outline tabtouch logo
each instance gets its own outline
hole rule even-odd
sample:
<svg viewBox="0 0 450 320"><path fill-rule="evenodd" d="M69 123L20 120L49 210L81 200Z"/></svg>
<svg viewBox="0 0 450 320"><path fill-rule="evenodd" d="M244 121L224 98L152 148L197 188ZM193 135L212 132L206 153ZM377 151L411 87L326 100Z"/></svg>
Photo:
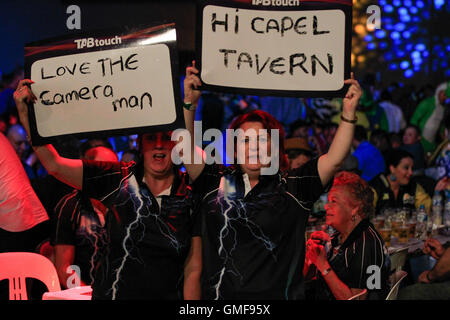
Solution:
<svg viewBox="0 0 450 320"><path fill-rule="evenodd" d="M77 44L77 49L90 48L94 47L98 47L110 45L115 45L123 43L121 37L117 36L114 36L116 37L104 39L88 38L77 39L73 41Z"/></svg>
<svg viewBox="0 0 450 320"><path fill-rule="evenodd" d="M300 0L252 0L252 4L254 5L273 6L299 6L300 4Z"/></svg>

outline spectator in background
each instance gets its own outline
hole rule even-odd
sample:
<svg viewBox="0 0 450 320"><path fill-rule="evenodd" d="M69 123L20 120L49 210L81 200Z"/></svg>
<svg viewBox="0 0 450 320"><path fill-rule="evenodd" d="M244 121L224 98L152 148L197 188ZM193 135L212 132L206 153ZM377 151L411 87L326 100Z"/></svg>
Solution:
<svg viewBox="0 0 450 320"><path fill-rule="evenodd" d="M285 149L288 157L289 165L289 169L294 169L298 168L307 162L312 159L313 155L311 148L309 146L306 138L301 138L298 137L294 138L290 138L285 140Z"/></svg>
<svg viewBox="0 0 450 320"><path fill-rule="evenodd" d="M310 123L304 120L300 119L298 119L291 123L291 124L289 128L289 137L297 137L304 138L308 139L311 125Z"/></svg>
<svg viewBox="0 0 450 320"><path fill-rule="evenodd" d="M367 133L365 128L358 125L355 127L355 131L352 144L354 149L353 155L358 159L359 166L358 168L361 172L361 177L368 182L368 181L372 180L375 176L385 171L385 164L384 159L380 151L373 145L367 141Z"/></svg>
<svg viewBox="0 0 450 320"><path fill-rule="evenodd" d="M392 148L389 140L389 136L387 132L383 130L379 129L373 130L370 136L369 142L377 148L381 153L386 163L386 159L388 155Z"/></svg>
<svg viewBox="0 0 450 320"><path fill-rule="evenodd" d="M413 171L413 175L417 175L422 174L425 167L425 155L423 147L420 141L421 139L420 130L417 126L409 124L406 128L403 134L402 142L403 142L400 148L408 152L413 155L414 163Z"/></svg>
<svg viewBox="0 0 450 320"><path fill-rule="evenodd" d="M445 249L436 239L430 238L425 241L423 252L431 256L438 261L431 270L427 270L420 274L418 279L418 283L400 289L398 295L398 300L450 300L450 248Z"/></svg>
<svg viewBox="0 0 450 320"><path fill-rule="evenodd" d="M384 109L387 118L388 124L388 132L394 132L398 133L401 129L402 131L406 126L406 122L401 108L397 105L392 102L392 96L388 90L384 90L381 94L381 102L379 103L380 107Z"/></svg>
<svg viewBox="0 0 450 320"><path fill-rule="evenodd" d="M450 99L450 82L444 82L438 86L435 92L435 95L427 98L420 102L410 120L411 124L416 125L420 128L422 137L421 142L426 154L434 151L436 147L436 136L440 129L442 121L444 118L445 110L450 104L449 97Z"/></svg>
<svg viewBox="0 0 450 320"><path fill-rule="evenodd" d="M427 161L427 165L428 167L425 171L425 175L434 179L435 180L439 180L445 177L450 177L450 115L445 118L444 124L445 124L444 134L445 140L439 145L431 156Z"/></svg>
<svg viewBox="0 0 450 320"><path fill-rule="evenodd" d="M80 157L86 157L86 153L91 149L93 149L100 146L107 148L114 151L114 149L110 142L105 138L94 138L92 139L88 139L83 142L80 146L79 150L80 154ZM85 158L91 160L94 158Z"/></svg>
<svg viewBox="0 0 450 320"><path fill-rule="evenodd" d="M363 94L359 102L360 107L362 111L366 114L370 124L369 131L370 132L376 129L381 129L385 131L389 131L389 126L387 116L385 111L378 103L374 101L373 97L369 90L363 89Z"/></svg>
<svg viewBox="0 0 450 320"><path fill-rule="evenodd" d="M99 262L102 249L104 249L107 239L106 240L105 220L108 210L100 201L86 197L81 191L75 190L62 198L58 203L55 209L57 220L53 232L52 242L55 252L55 264L62 288L68 288L76 283L79 285L91 285L94 280L94 276ZM118 162L118 159L113 149L103 146L96 146L86 149L90 144L90 140L87 140L83 149L84 153L81 158L87 160ZM68 266L75 265L79 267L81 274L77 274L73 277ZM73 283L68 283L69 276Z"/></svg>
<svg viewBox="0 0 450 320"><path fill-rule="evenodd" d="M380 214L384 208L399 208L406 207L411 210L418 209L423 204L428 213L431 207L431 199L422 186L415 181L411 180L414 161L412 155L406 151L401 149L394 149L387 161L387 168L386 173L382 173L378 175L370 181L370 185L375 191L376 214Z"/></svg>
<svg viewBox="0 0 450 320"><path fill-rule="evenodd" d="M333 185L328 195L328 202L325 206L326 213L326 224L337 230L331 237L323 231L315 231L306 244L307 248L304 272L305 277L309 274L311 265L315 265L317 272L317 279L310 284L311 289L310 296L318 300L346 300L364 289L368 289L367 299L384 299L388 292L388 284L389 260L387 250L381 237L369 221L374 212L373 201L373 192L367 183L354 173L342 171L335 175ZM371 264L380 267L380 287L376 289L368 287L368 268ZM328 243L332 245L328 252L324 247Z"/></svg>
<svg viewBox="0 0 450 320"><path fill-rule="evenodd" d="M15 124L9 128L7 133L7 137L9 141L13 147L23 166L27 175L30 180L35 178L35 174L30 166L25 161L28 155L28 152L30 148L27 138L26 130L19 124Z"/></svg>
<svg viewBox="0 0 450 320"><path fill-rule="evenodd" d="M392 149L396 149L400 147L402 143L402 136L398 133L392 132L388 134L389 140L389 141L391 148Z"/></svg>
<svg viewBox="0 0 450 320"><path fill-rule="evenodd" d="M131 150L128 150L123 153L120 161L124 162L128 162L132 161L137 162L139 161L140 154L138 150L134 149L129 149Z"/></svg>

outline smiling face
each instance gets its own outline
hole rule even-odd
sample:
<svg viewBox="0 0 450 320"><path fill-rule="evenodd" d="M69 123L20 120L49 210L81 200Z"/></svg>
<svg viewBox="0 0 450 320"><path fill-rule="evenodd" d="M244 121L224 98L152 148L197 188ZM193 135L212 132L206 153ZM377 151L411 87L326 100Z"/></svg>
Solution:
<svg viewBox="0 0 450 320"><path fill-rule="evenodd" d="M239 127L244 131L245 135L238 137L237 146L237 151L238 155L245 155L242 161L238 160L240 164L242 171L252 176L259 175L260 169L264 166L268 166L268 164L264 165L261 162L259 151L262 146L268 149L262 153L270 157L271 144L270 141L270 136L264 128L262 123L258 122L245 122ZM267 134L263 135L265 131Z"/></svg>
<svg viewBox="0 0 450 320"><path fill-rule="evenodd" d="M144 167L146 172L157 178L167 176L171 174L173 166L171 159L171 152L176 142L171 141L171 132L159 132L155 133L143 134L141 144L141 149L144 160Z"/></svg>
<svg viewBox="0 0 450 320"><path fill-rule="evenodd" d="M355 211L354 207L351 204L352 199L348 191L345 187L339 186L333 186L328 194L328 201L325 206L326 214L326 224L331 226L340 232L347 229L352 220L352 211Z"/></svg>
<svg viewBox="0 0 450 320"><path fill-rule="evenodd" d="M413 168L414 163L412 158L408 157L404 158L402 158L398 165L395 167L392 165L390 165L390 170L391 174L394 174L397 180L400 185L407 185L409 182L413 172L412 168Z"/></svg>

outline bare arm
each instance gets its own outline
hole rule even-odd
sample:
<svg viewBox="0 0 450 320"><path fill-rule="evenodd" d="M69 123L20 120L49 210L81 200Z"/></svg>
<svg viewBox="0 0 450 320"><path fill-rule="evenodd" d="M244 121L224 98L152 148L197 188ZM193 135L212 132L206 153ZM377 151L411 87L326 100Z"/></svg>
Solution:
<svg viewBox="0 0 450 320"><path fill-rule="evenodd" d="M200 278L202 270L202 245L200 237L193 237L192 239L190 251L186 261L184 272L184 287L183 291L185 300L201 300L201 289Z"/></svg>
<svg viewBox="0 0 450 320"><path fill-rule="evenodd" d="M450 274L450 248L447 248L437 262L433 269L428 271L424 271L419 277L419 282L427 283L445 280L449 278Z"/></svg>
<svg viewBox="0 0 450 320"><path fill-rule="evenodd" d="M354 129L355 125L349 122L341 121L328 152L320 157L318 163L318 171L323 185L326 185L338 170L348 154L349 153L354 133ZM342 116L349 120L355 119L356 108L358 105L362 92L358 82L354 78L352 73L351 79L345 80L344 84L351 84L343 100L343 109Z"/></svg>
<svg viewBox="0 0 450 320"><path fill-rule="evenodd" d="M55 264L59 279L60 283L64 288L68 288L67 281L70 275L70 271L68 274L68 267L73 264L75 255L75 246L71 245L55 245ZM80 279L79 280L80 285L82 286L86 285ZM75 273L75 277L80 276Z"/></svg>
<svg viewBox="0 0 450 320"><path fill-rule="evenodd" d="M331 268L327 260L325 248L314 240L311 239L307 241L307 253L306 255L317 268L321 273L334 297L338 300L347 300L355 294L362 291L362 289L350 288L343 282L339 278L336 274Z"/></svg>
<svg viewBox="0 0 450 320"><path fill-rule="evenodd" d="M77 159L69 159L61 157L52 145L48 144L49 145L37 146L33 146L33 149L40 161L49 173L59 180L79 190L82 188L83 168L82 161ZM36 101L36 98L31 90L30 86L34 81L26 79L19 82L19 84L14 94L14 98L17 108L20 120L29 138L30 136L30 130L28 116L28 108L27 104Z"/></svg>
<svg viewBox="0 0 450 320"><path fill-rule="evenodd" d="M194 90L201 85L201 82L197 75L198 71L195 67L195 61L193 61L193 67L186 67L186 77L184 81L184 103L193 105L190 110L184 109L184 115L186 128L189 132L191 138L190 141L190 149L191 159L188 159L184 164L188 173L193 182L201 173L205 165L202 154L203 154L202 148L195 146L194 131L195 109L197 107L201 94L200 90ZM195 163L194 158L196 152L198 159L201 159L200 163Z"/></svg>

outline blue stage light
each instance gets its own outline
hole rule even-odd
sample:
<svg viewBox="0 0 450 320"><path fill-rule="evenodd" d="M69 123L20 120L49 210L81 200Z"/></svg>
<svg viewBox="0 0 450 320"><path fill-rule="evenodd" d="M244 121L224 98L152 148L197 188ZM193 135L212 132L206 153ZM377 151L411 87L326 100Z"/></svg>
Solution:
<svg viewBox="0 0 450 320"><path fill-rule="evenodd" d="M397 56L397 57L401 58L405 56L405 52L401 50L398 50L396 54Z"/></svg>
<svg viewBox="0 0 450 320"><path fill-rule="evenodd" d="M392 70L397 70L397 65L395 63L391 63L390 65L389 63L389 69Z"/></svg>
<svg viewBox="0 0 450 320"><path fill-rule="evenodd" d="M404 76L407 78L411 78L412 77L414 73L413 70L409 69L404 72Z"/></svg>
<svg viewBox="0 0 450 320"><path fill-rule="evenodd" d="M418 12L418 8L413 6L414 7L410 7L410 9L409 7L410 13L415 14L419 13Z"/></svg>
<svg viewBox="0 0 450 320"><path fill-rule="evenodd" d="M419 8L424 8L425 5L423 1L419 0L420 1L416 1L416 6Z"/></svg>
<svg viewBox="0 0 450 320"><path fill-rule="evenodd" d="M440 9L441 7L442 6L446 3L445 2L444 0L434 0L434 2L436 9Z"/></svg>
<svg viewBox="0 0 450 320"><path fill-rule="evenodd" d="M389 13L393 12L394 9L393 6L388 4L389 5L385 5L384 8L384 12Z"/></svg>
<svg viewBox="0 0 450 320"><path fill-rule="evenodd" d="M411 32L408 31L404 31L402 34L402 35L404 38L409 39L411 36Z"/></svg>
<svg viewBox="0 0 450 320"><path fill-rule="evenodd" d="M410 7L412 5L412 1L410 0L404 0L404 2L403 2L405 6Z"/></svg>
<svg viewBox="0 0 450 320"><path fill-rule="evenodd" d="M367 45L367 49L372 50L376 49L376 43L374 42L369 43Z"/></svg>
<svg viewBox="0 0 450 320"><path fill-rule="evenodd" d="M400 39L400 33L396 31L395 31L391 33L390 37L394 40Z"/></svg>
<svg viewBox="0 0 450 320"><path fill-rule="evenodd" d="M448 77L450 77L450 69L447 69L445 72L445 76Z"/></svg>
<svg viewBox="0 0 450 320"><path fill-rule="evenodd" d="M401 15L408 15L408 10L406 8L402 7L398 9L398 13Z"/></svg>
<svg viewBox="0 0 450 320"><path fill-rule="evenodd" d="M386 32L384 30L378 29L379 30L375 31L375 37L379 39L384 38L386 36Z"/></svg>
<svg viewBox="0 0 450 320"><path fill-rule="evenodd" d="M379 43L379 48L382 49L386 49L388 46L387 42L383 42L385 41Z"/></svg>
<svg viewBox="0 0 450 320"><path fill-rule="evenodd" d="M419 51L413 51L411 54L411 58L416 59L421 57L421 55Z"/></svg>
<svg viewBox="0 0 450 320"><path fill-rule="evenodd" d="M366 42L371 42L373 40L373 36L369 34L365 36L364 39Z"/></svg>
<svg viewBox="0 0 450 320"><path fill-rule="evenodd" d="M405 26L406 27L404 23L396 23L394 27L396 31L401 31L405 30Z"/></svg>
<svg viewBox="0 0 450 320"><path fill-rule="evenodd" d="M411 17L407 14L408 15L400 15L400 21L405 22L409 22L411 21Z"/></svg>
<svg viewBox="0 0 450 320"><path fill-rule="evenodd" d="M428 51L424 51L422 54L423 57L425 58L429 56L429 52Z"/></svg>
<svg viewBox="0 0 450 320"><path fill-rule="evenodd" d="M416 50L420 51L424 51L426 48L425 44L421 43L420 43L416 45L415 48Z"/></svg>
<svg viewBox="0 0 450 320"><path fill-rule="evenodd" d="M407 69L410 65L409 61L402 61L400 64L400 68L403 69Z"/></svg>
<svg viewBox="0 0 450 320"><path fill-rule="evenodd" d="M397 7L401 6L402 2L401 4L401 0L395 0L391 3L393 3L393 5Z"/></svg>

